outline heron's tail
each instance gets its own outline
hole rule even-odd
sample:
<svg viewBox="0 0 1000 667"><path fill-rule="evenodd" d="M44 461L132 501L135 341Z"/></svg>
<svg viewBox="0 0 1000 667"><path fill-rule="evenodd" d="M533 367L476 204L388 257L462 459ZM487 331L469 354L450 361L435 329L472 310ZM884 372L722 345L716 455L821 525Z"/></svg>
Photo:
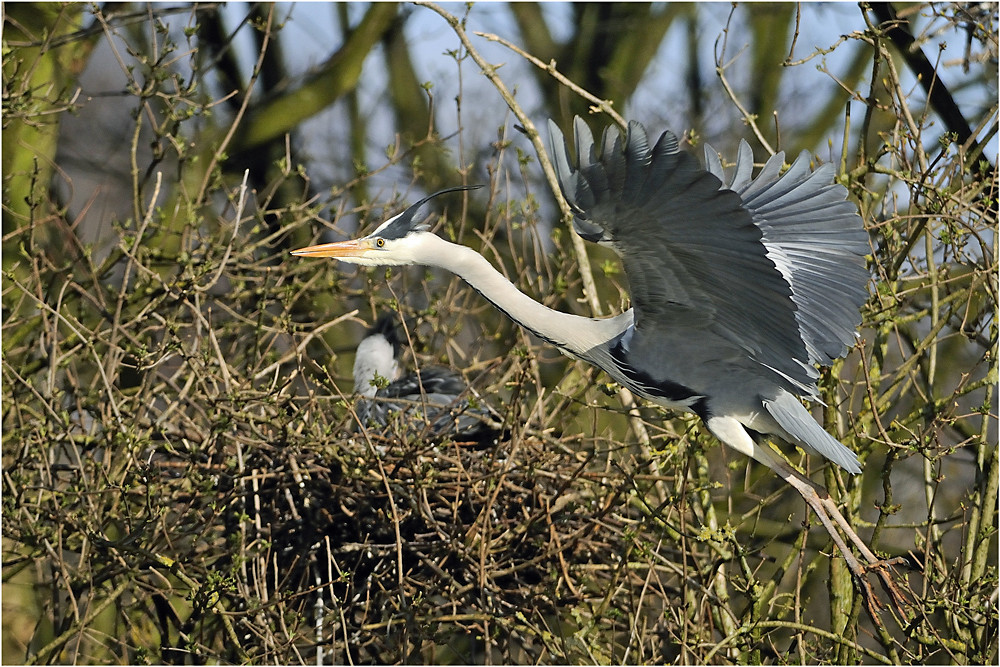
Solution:
<svg viewBox="0 0 1000 667"><path fill-rule="evenodd" d="M763 405L767 411L787 434L786 438L790 443L823 456L852 474L860 474L861 468L857 455L823 429L801 403L790 393L781 390L776 398L763 400Z"/></svg>

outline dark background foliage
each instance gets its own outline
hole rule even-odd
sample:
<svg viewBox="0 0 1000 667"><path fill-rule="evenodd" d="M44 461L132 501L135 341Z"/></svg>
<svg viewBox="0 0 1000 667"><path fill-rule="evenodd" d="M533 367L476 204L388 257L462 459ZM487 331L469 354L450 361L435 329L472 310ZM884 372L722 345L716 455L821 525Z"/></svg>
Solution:
<svg viewBox="0 0 1000 667"><path fill-rule="evenodd" d="M992 4L480 4L153 5L6 3L3 9L3 660L7 663L318 662L997 663L996 245L997 14ZM441 199L434 230L480 251L526 293L554 308L597 317L627 308L627 285L616 258L571 234L544 174L544 119L566 126L576 113L597 127L624 117L643 122L652 135L670 127L697 154L707 141L731 158L740 137L750 141L759 162L778 149L835 162L870 231L873 282L858 346L823 377L818 419L861 456L866 471L855 479L793 452L793 461L828 486L877 552L909 560L897 573L912 599L904 617L890 607L870 617L828 538L771 472L719 447L694 418L639 404L590 367L570 361L511 324L456 278L418 267L373 270L289 257L289 249L366 230L434 188L484 182L489 188ZM503 414L510 436L492 448L357 431L350 392L353 350L367 324L384 311L398 311L410 343L407 367L433 363L456 367Z"/></svg>

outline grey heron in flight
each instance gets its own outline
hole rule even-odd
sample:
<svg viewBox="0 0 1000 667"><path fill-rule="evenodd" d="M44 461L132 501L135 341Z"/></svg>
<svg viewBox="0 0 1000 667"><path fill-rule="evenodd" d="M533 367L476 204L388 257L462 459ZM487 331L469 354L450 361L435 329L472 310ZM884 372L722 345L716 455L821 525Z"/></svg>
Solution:
<svg viewBox="0 0 1000 667"><path fill-rule="evenodd" d="M493 443L501 433L501 417L489 408L458 373L450 369L437 366L426 366L413 373L401 374L397 358L402 348L393 316L383 313L358 345L353 366L354 392L360 397L354 406L360 425L387 433L399 428L434 439L447 437L455 441L485 443Z"/></svg>
<svg viewBox="0 0 1000 667"><path fill-rule="evenodd" d="M625 132L611 125L596 144L587 124L577 117L574 128L575 157L571 157L560 130L549 121L552 154L560 187L575 215L574 228L584 239L612 247L621 258L628 281L632 307L618 316L596 319L552 310L521 292L476 251L441 239L420 223L417 211L433 197L465 188L451 188L426 197L359 239L313 246L294 251L295 256L328 257L367 266L416 264L442 268L457 274L512 320L570 356L594 364L632 392L662 406L694 412L719 441L773 469L803 496L841 551L873 614L877 604L864 574L871 569L879 575L898 608L901 599L884 560L879 559L851 527L825 489L798 472L768 442L774 440L821 455L853 475L862 472L857 455L821 428L798 398L818 400L816 364L827 364L844 354L855 339L869 279L865 258L870 248L862 220L843 186L833 184L834 168L829 163L812 170L805 152L782 174L783 152L772 156L754 178L751 149L742 141L732 178L727 179L717 154L706 146L706 168L680 147L676 137L667 131L652 145L642 125L632 121ZM838 532L838 527L857 548L866 564L861 565Z"/></svg>

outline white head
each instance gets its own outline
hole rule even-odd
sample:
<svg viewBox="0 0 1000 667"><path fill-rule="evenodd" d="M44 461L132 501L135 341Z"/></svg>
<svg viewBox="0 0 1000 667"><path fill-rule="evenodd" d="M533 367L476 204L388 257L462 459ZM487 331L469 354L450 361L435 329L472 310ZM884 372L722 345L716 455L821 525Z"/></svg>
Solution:
<svg viewBox="0 0 1000 667"><path fill-rule="evenodd" d="M378 389L378 382L395 380L399 370L396 356L398 345L394 324L390 316L382 315L358 346L353 369L355 393L368 397L374 397Z"/></svg>
<svg viewBox="0 0 1000 667"><path fill-rule="evenodd" d="M483 186L476 185L451 188L434 193L407 208L401 213L385 221L370 234L358 239L312 246L292 251L292 255L314 257L333 257L341 261L368 266L382 266L424 264L435 265L435 259L442 251L443 241L427 230L428 226L422 223L422 216L417 216L419 209L434 197L451 192L478 188Z"/></svg>

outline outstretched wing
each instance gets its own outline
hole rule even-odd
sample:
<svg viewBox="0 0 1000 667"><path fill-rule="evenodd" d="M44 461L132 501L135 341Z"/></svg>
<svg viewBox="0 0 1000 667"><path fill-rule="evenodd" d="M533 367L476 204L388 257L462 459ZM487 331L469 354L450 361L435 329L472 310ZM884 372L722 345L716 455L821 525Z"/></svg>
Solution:
<svg viewBox="0 0 1000 667"><path fill-rule="evenodd" d="M577 226L588 239L610 244L621 257L628 280L634 315L636 345L672 331L683 330L686 336L720 340L795 385L802 392L811 392L817 374L799 328L792 288L765 245L765 233L738 193L724 187L719 177L701 167L691 155L680 150L675 136L666 131L652 148L642 125L632 122L624 136L613 125L604 132L599 150L587 125L577 117L574 127L576 155L571 163L562 134L550 120L551 141L561 188L579 220Z"/></svg>
<svg viewBox="0 0 1000 667"><path fill-rule="evenodd" d="M779 175L785 156L781 151L770 158L755 178L751 179L753 164L752 151L746 141L741 141L732 180L727 180L717 153L709 146L705 147L706 166L727 188L736 192L762 232L765 249L791 288L797 322L811 362L826 365L844 354L846 348L853 345L861 319L860 308L868 298L867 285L870 277L864 256L869 252L868 237L855 205L846 199L846 188L834 183L834 166L827 163L810 172L808 153L802 152L785 174Z"/></svg>

